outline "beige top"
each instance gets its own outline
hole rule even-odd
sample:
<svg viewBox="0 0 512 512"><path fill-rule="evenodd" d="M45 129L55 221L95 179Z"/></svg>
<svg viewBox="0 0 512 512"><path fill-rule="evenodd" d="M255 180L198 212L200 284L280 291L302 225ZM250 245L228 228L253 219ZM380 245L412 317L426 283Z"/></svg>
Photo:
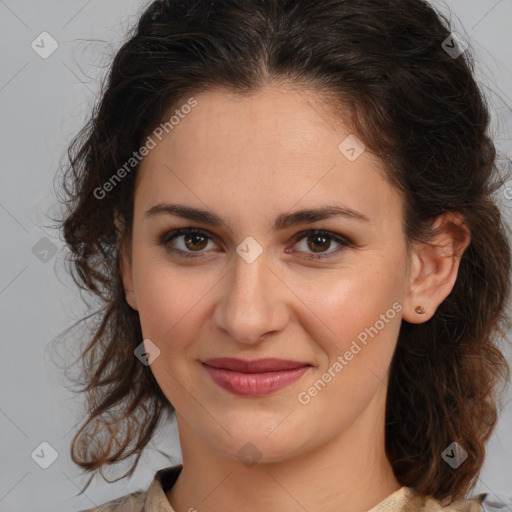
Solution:
<svg viewBox="0 0 512 512"><path fill-rule="evenodd" d="M174 485L182 469L182 464L158 470L147 491L137 491L106 503L98 507L80 511L81 512L175 512L168 501L165 493ZM462 499L444 508L436 499L417 496L412 488L404 486L386 498L368 512L480 512L484 510L481 504L485 495L481 495L469 500Z"/></svg>

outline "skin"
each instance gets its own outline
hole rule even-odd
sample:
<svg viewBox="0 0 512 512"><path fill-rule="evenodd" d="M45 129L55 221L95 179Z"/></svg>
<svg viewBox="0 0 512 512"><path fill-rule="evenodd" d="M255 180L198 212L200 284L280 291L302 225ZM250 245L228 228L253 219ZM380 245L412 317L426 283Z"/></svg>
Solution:
<svg viewBox="0 0 512 512"><path fill-rule="evenodd" d="M353 512L370 509L400 487L384 451L384 422L388 372L402 318L412 323L427 321L454 286L460 257L470 238L456 229L463 220L451 214L438 218L439 236L430 244L415 244L408 250L402 228L404 204L400 193L386 181L381 161L367 151L351 162L337 147L351 133L314 92L278 85L267 86L249 97L212 89L195 96L198 105L151 150L140 165L137 178L132 236L123 253L122 274L128 303L139 312L143 335L161 350L150 367L161 388L176 410L184 467L179 479L166 496L176 512L234 510ZM216 385L199 361L214 357L260 358L271 357L307 362L312 366L297 382L264 397L240 397ZM397 302L402 308L306 406L296 399L326 372L365 328L372 326ZM271 227L277 215L335 204L366 215L368 222L340 216L272 231ZM158 203L175 203L209 210L221 217L226 225L212 226L165 213L147 217L145 212ZM196 227L211 237L187 243L184 235L167 242L167 246L201 255L191 259L169 252L159 240L172 229ZM326 256L324 260L306 260L315 253L315 237L297 233L320 228L349 239L353 243L345 248L329 237L318 251ZM250 264L238 255L235 248L250 235L261 245L262 253ZM255 465L244 464L238 451L250 441L259 450ZM417 305L425 307L424 315L414 312Z"/></svg>

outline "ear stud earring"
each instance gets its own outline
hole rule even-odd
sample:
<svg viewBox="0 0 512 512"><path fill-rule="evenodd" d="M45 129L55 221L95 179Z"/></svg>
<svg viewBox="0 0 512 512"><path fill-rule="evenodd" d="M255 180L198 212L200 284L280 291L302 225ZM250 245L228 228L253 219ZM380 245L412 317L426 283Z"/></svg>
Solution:
<svg viewBox="0 0 512 512"><path fill-rule="evenodd" d="M424 314L425 312L425 311L424 307L419 305L415 309L416 313L420 314Z"/></svg>

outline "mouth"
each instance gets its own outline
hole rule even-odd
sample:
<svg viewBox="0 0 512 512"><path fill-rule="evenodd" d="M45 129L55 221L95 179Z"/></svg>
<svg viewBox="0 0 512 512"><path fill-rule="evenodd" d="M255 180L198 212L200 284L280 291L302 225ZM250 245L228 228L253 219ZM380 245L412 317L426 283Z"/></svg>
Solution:
<svg viewBox="0 0 512 512"><path fill-rule="evenodd" d="M217 385L234 394L244 396L260 396L270 394L290 385L299 379L312 367L309 363L272 358L253 360L245 360L233 358L214 358L202 362L203 367Z"/></svg>

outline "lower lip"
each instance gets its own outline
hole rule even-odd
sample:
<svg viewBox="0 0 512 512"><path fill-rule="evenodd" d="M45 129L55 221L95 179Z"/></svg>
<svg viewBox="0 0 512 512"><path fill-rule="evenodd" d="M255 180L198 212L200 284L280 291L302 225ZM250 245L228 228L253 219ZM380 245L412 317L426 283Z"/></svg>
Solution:
<svg viewBox="0 0 512 512"><path fill-rule="evenodd" d="M215 383L221 387L237 395L248 396L258 396L270 394L283 388L291 384L301 378L308 370L311 366L306 366L295 369L251 374L237 372L225 369L216 368L203 364L203 366Z"/></svg>

